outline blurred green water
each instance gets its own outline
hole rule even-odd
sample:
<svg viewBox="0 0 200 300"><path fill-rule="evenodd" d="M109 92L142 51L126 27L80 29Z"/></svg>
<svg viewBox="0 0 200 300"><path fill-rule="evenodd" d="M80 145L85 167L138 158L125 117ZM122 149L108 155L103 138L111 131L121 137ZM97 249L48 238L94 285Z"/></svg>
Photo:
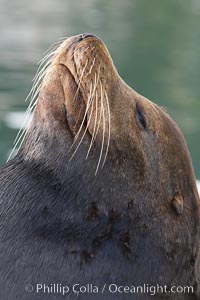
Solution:
<svg viewBox="0 0 200 300"><path fill-rule="evenodd" d="M77 0L60 0L56 1L48 0L30 2L23 0L14 0L9 2L5 0L0 0L0 146L0 165L5 162L18 130L19 120L15 121L15 115L8 113L25 111L27 105L24 101L31 86L31 82L37 67L37 61L42 58L44 52L51 44L61 37L68 36L84 32L90 32L99 35L105 42L122 77L129 85L148 98L167 108L169 113L178 123L184 134L190 150L197 178L200 178L200 162L199 158L200 142L200 128L199 124L200 108L200 0L194 0L170 0L166 1L154 0L136 0L112 1L98 0L94 1L86 0L81 2Z"/></svg>

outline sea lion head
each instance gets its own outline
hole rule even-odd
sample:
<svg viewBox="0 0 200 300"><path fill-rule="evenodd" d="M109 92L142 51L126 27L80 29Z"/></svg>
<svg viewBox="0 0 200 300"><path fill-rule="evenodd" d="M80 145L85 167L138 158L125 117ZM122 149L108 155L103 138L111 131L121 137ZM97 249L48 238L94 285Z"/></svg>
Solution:
<svg viewBox="0 0 200 300"><path fill-rule="evenodd" d="M78 172L89 172L93 175L112 177L112 182L124 182L136 191L142 190L143 195L151 193L161 199L165 198L167 202L172 200L175 194L185 195L189 190L197 196L193 170L189 153L183 135L175 123L169 116L164 109L139 94L128 86L120 77L114 65L110 55L102 40L93 35L83 34L66 39L54 52L49 66L47 70L41 85L38 99L31 126L27 133L20 152L26 160L32 159L49 163L53 165L60 163ZM80 164L85 167L79 168Z"/></svg>
<svg viewBox="0 0 200 300"><path fill-rule="evenodd" d="M70 165L70 161L90 161L93 174L101 173L102 166L116 168L118 173L122 172L124 177L140 185L150 179L151 186L156 186L158 182L166 188L173 185L173 193L185 185L186 174L190 173L190 178L194 179L193 169L187 147L182 134L175 123L162 108L140 95L126 84L119 75L108 51L102 40L92 34L83 34L66 39L53 53L51 62L42 82L38 99L31 126L27 133L21 152L26 158L45 159L47 153L54 152L55 158L54 162L64 157L65 164ZM122 165L127 163L128 167ZM192 191L194 186L193 182Z"/></svg>

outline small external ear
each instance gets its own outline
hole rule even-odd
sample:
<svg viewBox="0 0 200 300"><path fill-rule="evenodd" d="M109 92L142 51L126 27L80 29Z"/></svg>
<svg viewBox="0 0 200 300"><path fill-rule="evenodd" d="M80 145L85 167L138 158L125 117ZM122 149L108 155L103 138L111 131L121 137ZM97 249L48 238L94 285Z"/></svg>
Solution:
<svg viewBox="0 0 200 300"><path fill-rule="evenodd" d="M182 195L180 191L176 191L171 201L171 204L177 214L178 215L184 214L183 213L183 199Z"/></svg>

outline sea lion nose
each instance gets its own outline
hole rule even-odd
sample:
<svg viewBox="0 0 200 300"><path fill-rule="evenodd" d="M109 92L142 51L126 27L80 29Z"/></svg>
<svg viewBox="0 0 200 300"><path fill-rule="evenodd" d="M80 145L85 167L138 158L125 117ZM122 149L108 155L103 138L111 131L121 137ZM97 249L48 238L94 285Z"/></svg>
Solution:
<svg viewBox="0 0 200 300"><path fill-rule="evenodd" d="M80 39L82 40L87 38L90 37L96 37L97 38L95 35L87 33L84 33L80 35Z"/></svg>
<svg viewBox="0 0 200 300"><path fill-rule="evenodd" d="M78 43L87 38L92 37L98 40L102 40L100 38L93 34L85 33L77 35L73 37L72 36L71 44L67 46L67 50L66 48L67 51L73 46Z"/></svg>

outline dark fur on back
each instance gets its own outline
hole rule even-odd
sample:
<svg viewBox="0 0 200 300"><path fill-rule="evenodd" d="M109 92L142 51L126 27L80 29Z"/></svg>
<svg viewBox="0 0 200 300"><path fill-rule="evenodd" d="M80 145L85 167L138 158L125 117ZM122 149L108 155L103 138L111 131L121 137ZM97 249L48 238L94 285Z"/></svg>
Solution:
<svg viewBox="0 0 200 300"><path fill-rule="evenodd" d="M140 183L140 191L136 182L130 183L122 173L123 169L128 167L131 162L123 158L118 164L114 172L110 172L114 166L110 160L97 178L94 174L95 167L83 157L75 160L72 164L66 163L67 157L60 161L60 157L52 163L53 168L44 162L26 159L20 153L15 159L11 161L1 170L0 187L1 211L1 248L0 255L1 269L1 299L59 299L60 295L37 295L25 292L24 288L26 284L49 283L60 283L71 286L76 283L84 284L90 283L102 286L106 283L115 283L121 285L141 285L142 283L170 285L195 285L194 263L195 259L195 241L189 233L196 229L195 218L188 215L188 219L177 218L171 208L166 206L161 212L147 204L151 196L148 184ZM110 294L83 294L80 299L138 299L138 295L114 295ZM195 299L195 296L182 295L172 296L168 299ZM159 189L153 201L157 202L160 198ZM65 298L76 299L76 295L70 294ZM147 295L143 295L141 299L152 299ZM128 191L134 189L138 191L132 194ZM58 153L55 148L54 154L56 159ZM154 298L163 299L161 294ZM168 218L170 223L165 223Z"/></svg>

